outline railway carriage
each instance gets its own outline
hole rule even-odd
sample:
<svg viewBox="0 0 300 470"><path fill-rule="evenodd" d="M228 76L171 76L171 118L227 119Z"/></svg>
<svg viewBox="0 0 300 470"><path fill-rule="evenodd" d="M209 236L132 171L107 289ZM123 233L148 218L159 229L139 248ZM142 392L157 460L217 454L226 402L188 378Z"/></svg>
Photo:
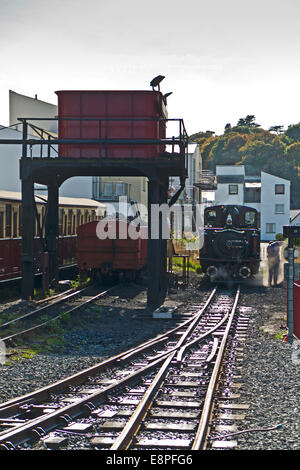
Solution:
<svg viewBox="0 0 300 470"><path fill-rule="evenodd" d="M213 281L232 279L240 280L252 277L258 272L260 264L260 231L258 225L258 213L256 209L247 206L233 205L217 205L206 208L204 212L204 243L199 255L201 265L204 271Z"/></svg>
<svg viewBox="0 0 300 470"><path fill-rule="evenodd" d="M7 280L19 278L22 274L22 242L21 205L21 193L1 190L0 193L0 282ZM105 209L104 205L93 200L77 198L59 197L59 266L64 267L72 265L76 263L76 248L77 230L80 225L90 222L98 218L97 214L104 215ZM36 273L41 272L41 240L39 226L42 227L42 222L45 214L46 206L46 196L40 195L35 197L37 211L37 215L35 223L35 235L34 242ZM43 228L41 236L45 235Z"/></svg>

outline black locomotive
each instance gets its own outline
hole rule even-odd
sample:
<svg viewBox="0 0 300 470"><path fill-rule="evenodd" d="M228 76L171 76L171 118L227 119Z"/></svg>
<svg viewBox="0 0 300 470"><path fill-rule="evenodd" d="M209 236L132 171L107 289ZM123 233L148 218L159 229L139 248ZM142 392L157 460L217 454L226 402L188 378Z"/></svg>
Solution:
<svg viewBox="0 0 300 470"><path fill-rule="evenodd" d="M213 281L233 279L238 280L250 278L258 272L260 263L260 231L258 227L258 212L253 208L245 206L235 205L217 205L206 208L204 212L204 243L199 255L202 268Z"/></svg>

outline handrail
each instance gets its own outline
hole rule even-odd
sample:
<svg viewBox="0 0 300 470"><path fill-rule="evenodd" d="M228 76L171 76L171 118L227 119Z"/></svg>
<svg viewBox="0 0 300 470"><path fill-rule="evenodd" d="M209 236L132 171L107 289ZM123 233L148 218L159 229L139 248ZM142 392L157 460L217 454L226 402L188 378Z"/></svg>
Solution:
<svg viewBox="0 0 300 470"><path fill-rule="evenodd" d="M179 118L141 117L118 118L112 117L107 118L89 117L55 117L34 117L18 118L23 127L23 139L0 139L0 144L19 144L23 146L22 157L27 159L29 145L31 150L33 146L40 145L41 147L40 157L43 158L42 145L48 146L47 158L54 157L54 154L50 155L50 148L58 154L59 152L52 146L57 145L77 144L84 145L99 145L100 150L102 145L150 145L170 145L172 149L172 153L175 153L175 146L179 146L179 155L185 156L188 143L188 135L185 128L183 120ZM163 138L108 138L101 135L101 131L103 127L103 123L108 123L111 122L147 122L170 123L178 123L178 136L167 137ZM60 122L64 121L95 122L99 123L99 130L97 138L60 138L59 135L50 132L35 125L32 121L55 121ZM28 132L28 128L32 128L41 138L29 138ZM30 153L30 158L34 158Z"/></svg>

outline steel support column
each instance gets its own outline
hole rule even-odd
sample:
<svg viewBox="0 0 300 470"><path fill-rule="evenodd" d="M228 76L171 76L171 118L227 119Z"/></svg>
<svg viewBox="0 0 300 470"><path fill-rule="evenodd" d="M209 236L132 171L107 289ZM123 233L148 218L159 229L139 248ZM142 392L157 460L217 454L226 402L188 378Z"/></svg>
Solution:
<svg viewBox="0 0 300 470"><path fill-rule="evenodd" d="M25 299L33 298L34 294L34 275L35 271L34 262L34 220L35 222L34 213L34 184L32 179L22 180L22 298Z"/></svg>
<svg viewBox="0 0 300 470"><path fill-rule="evenodd" d="M153 212L151 210L153 204L160 205L167 202L167 178L163 185L157 179L150 179L148 183L148 245L147 249L148 263L148 283L147 302L148 306L155 307L160 305L164 300L167 290L167 241L162 239L162 213L159 214L158 220L152 220L152 216ZM154 238L153 233L155 230L154 224L158 224L156 232L159 236Z"/></svg>
<svg viewBox="0 0 300 470"><path fill-rule="evenodd" d="M59 277L58 249L58 240L59 236L58 231L59 190L57 182L56 181L48 184L48 195L46 217L45 231L47 252L48 252L49 270L49 280L50 284L54 287L57 285Z"/></svg>

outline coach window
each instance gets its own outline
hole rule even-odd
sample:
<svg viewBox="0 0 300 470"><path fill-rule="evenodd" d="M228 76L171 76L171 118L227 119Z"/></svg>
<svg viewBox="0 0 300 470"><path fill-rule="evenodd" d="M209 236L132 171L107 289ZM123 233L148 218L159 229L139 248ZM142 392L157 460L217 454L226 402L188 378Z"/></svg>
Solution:
<svg viewBox="0 0 300 470"><path fill-rule="evenodd" d="M4 236L4 213L2 210L0 213L0 238L3 238Z"/></svg>
<svg viewBox="0 0 300 470"><path fill-rule="evenodd" d="M236 184L229 184L229 193L230 195L234 195L238 194L238 185Z"/></svg>
<svg viewBox="0 0 300 470"><path fill-rule="evenodd" d="M6 219L5 236L6 238L10 238L12 233L12 208L10 204L6 204Z"/></svg>
<svg viewBox="0 0 300 470"><path fill-rule="evenodd" d="M23 236L22 235L22 206L20 203L19 208L19 237Z"/></svg>
<svg viewBox="0 0 300 470"><path fill-rule="evenodd" d="M16 238L18 235L18 219L17 221L18 215L17 213L14 209L13 214L13 238Z"/></svg>
<svg viewBox="0 0 300 470"><path fill-rule="evenodd" d="M66 236L67 234L68 222L68 218L67 214L64 215L63 230L63 236Z"/></svg>
<svg viewBox="0 0 300 470"><path fill-rule="evenodd" d="M67 234L70 235L72 234L72 227L73 213L72 209L69 209L68 212L68 225Z"/></svg>
<svg viewBox="0 0 300 470"><path fill-rule="evenodd" d="M77 217L77 229L80 225L81 217L81 213L80 209L77 209L76 215Z"/></svg>
<svg viewBox="0 0 300 470"><path fill-rule="evenodd" d="M275 194L285 194L285 185L283 184L275 184Z"/></svg>
<svg viewBox="0 0 300 470"><path fill-rule="evenodd" d="M59 214L59 235L63 235L63 220L64 210L62 209L60 209Z"/></svg>

